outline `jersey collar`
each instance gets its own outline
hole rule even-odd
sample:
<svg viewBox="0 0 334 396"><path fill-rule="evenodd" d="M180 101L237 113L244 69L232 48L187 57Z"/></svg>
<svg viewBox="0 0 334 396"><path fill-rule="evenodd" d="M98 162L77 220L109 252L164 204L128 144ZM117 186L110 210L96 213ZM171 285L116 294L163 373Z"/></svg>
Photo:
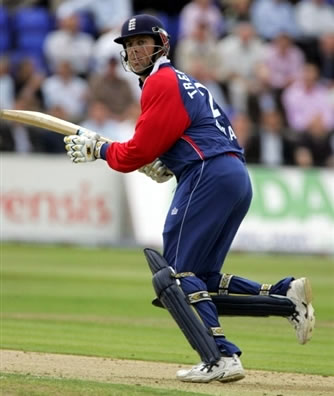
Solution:
<svg viewBox="0 0 334 396"><path fill-rule="evenodd" d="M143 83L140 78L139 80L139 84L140 88L143 88L144 85L147 80L147 78L157 72L161 66L165 64L169 64L170 62L170 61L166 56L162 56L156 61L153 68L151 72L147 77Z"/></svg>

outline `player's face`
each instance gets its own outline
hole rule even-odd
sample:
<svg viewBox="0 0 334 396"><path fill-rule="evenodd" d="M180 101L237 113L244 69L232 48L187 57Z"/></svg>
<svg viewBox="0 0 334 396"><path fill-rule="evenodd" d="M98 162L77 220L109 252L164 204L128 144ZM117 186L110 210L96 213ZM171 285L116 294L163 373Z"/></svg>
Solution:
<svg viewBox="0 0 334 396"><path fill-rule="evenodd" d="M144 70L149 67L152 63L151 56L156 50L154 39L150 36L146 35L138 35L125 39L125 47L127 55L130 68L135 72L140 72Z"/></svg>

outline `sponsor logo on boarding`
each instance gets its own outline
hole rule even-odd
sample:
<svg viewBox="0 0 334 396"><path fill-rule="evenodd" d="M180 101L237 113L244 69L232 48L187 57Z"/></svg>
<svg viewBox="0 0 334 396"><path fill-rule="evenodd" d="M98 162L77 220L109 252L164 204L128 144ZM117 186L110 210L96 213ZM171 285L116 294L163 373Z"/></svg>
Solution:
<svg viewBox="0 0 334 396"><path fill-rule="evenodd" d="M129 20L128 27L128 31L131 31L136 29L136 18L133 18Z"/></svg>

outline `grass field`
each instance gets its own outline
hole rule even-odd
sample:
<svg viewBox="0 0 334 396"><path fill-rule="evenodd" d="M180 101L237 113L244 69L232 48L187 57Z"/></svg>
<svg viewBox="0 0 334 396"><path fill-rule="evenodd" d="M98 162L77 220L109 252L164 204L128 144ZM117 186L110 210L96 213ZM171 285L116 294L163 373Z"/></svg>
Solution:
<svg viewBox="0 0 334 396"><path fill-rule="evenodd" d="M198 358L165 310L155 308L150 304L154 294L151 283L151 275L142 252L138 250L120 249L88 249L82 248L1 244L1 349L7 349L57 353L190 364L197 363ZM243 364L248 369L272 370L334 376L334 296L334 258L322 257L282 256L231 254L225 264L224 270L262 282L272 283L288 275L309 277L312 281L317 322L313 340L303 347L297 343L293 329L284 318L223 318L222 323L226 335L243 349ZM2 389L22 389L21 394L71 394L65 392L27 392L23 389L55 389L59 386L74 388L81 386L78 381L59 382L45 379L28 379L18 375L7 375L2 376ZM150 394L150 390L129 391L118 384L112 393L104 392L104 384L97 384L96 391L88 394L104 395Z"/></svg>

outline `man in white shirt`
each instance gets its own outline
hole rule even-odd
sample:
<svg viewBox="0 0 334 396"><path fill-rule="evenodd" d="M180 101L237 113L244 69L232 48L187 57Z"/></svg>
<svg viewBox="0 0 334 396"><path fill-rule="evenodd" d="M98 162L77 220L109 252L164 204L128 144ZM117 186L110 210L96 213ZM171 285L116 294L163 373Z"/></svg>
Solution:
<svg viewBox="0 0 334 396"><path fill-rule="evenodd" d="M61 61L66 61L70 63L73 69L76 74L84 75L88 73L91 66L91 59L94 42L94 38L89 34L80 31L79 18L77 14L71 14L59 20L59 29L51 32L47 36L44 43L44 52L47 60L52 72L54 72Z"/></svg>

